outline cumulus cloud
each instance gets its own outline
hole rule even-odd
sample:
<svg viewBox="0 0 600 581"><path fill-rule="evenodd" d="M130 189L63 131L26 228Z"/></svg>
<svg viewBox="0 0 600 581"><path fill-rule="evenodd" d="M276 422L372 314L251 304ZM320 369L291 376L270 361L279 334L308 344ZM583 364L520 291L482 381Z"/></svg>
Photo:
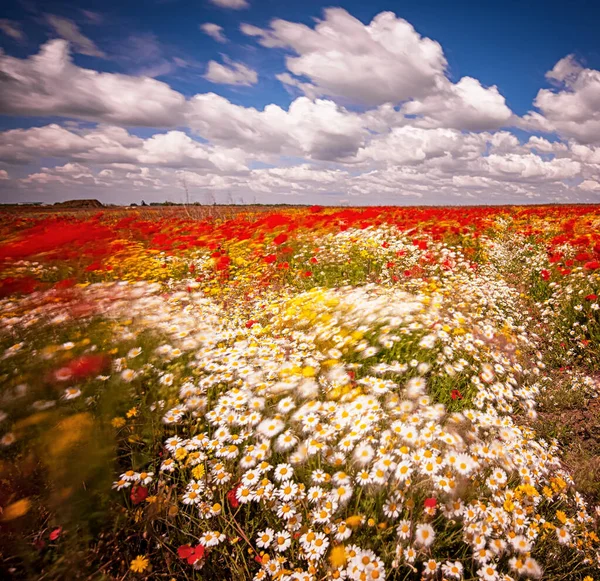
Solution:
<svg viewBox="0 0 600 581"><path fill-rule="evenodd" d="M207 80L217 84L223 84L243 86L250 86L258 82L258 76L256 71L239 62L232 61L230 58L224 57L225 64L221 64L213 60L209 61L207 70L204 76Z"/></svg>
<svg viewBox="0 0 600 581"><path fill-rule="evenodd" d="M512 119L512 113L496 86L484 88L478 80L471 77L463 77L457 84L441 81L437 91L423 99L410 101L403 107L403 111L408 114L414 114L423 116L422 124L426 125L456 128L472 131L478 131L495 129L507 124Z"/></svg>
<svg viewBox="0 0 600 581"><path fill-rule="evenodd" d="M312 28L304 24L275 19L267 30L246 23L241 26L242 32L257 39L265 47L287 49L296 54L285 59L288 72L279 74L277 78L288 87L292 87L311 97L323 95L369 106L404 103L404 109L408 114L422 116L422 125L430 127L450 127L468 130L488 130L506 125L513 115L496 86L486 88L476 79L466 76L454 85L446 76L447 62L440 44L419 34L410 23L391 12L381 12L367 26L340 7L324 10L324 18Z"/></svg>
<svg viewBox="0 0 600 581"><path fill-rule="evenodd" d="M200 25L200 29L209 36L218 42L222 43L226 43L227 39L223 33L223 27L213 23L204 23Z"/></svg>
<svg viewBox="0 0 600 581"><path fill-rule="evenodd" d="M82 34L76 23L70 19L50 14L47 14L45 17L48 24L58 36L70 42L76 52L90 56L105 58L106 56L104 52L100 50L92 40Z"/></svg>
<svg viewBox="0 0 600 581"><path fill-rule="evenodd" d="M397 102L426 95L434 88L439 77L443 74L447 64L440 44L418 34L411 24L389 12L379 13L367 27L342 8L331 8L324 11L324 19L318 22L314 29L303 24L277 19L272 21L268 30L244 24L240 28L245 34L257 37L262 46L292 49L298 56L286 58L287 69L295 75L307 77L323 95L344 98L369 105L377 105L387 102Z"/></svg>
<svg viewBox="0 0 600 581"><path fill-rule="evenodd" d="M574 139L583 144L600 143L600 71L583 67L572 54L559 61L546 75L547 79L557 86L557 90L547 89L540 89L534 101L534 105L540 112L531 112L524 116L521 125L526 129L547 132L555 132L564 137Z"/></svg>
<svg viewBox="0 0 600 581"><path fill-rule="evenodd" d="M217 6L230 9L237 10L248 8L250 5L247 0L210 0L211 3Z"/></svg>
<svg viewBox="0 0 600 581"><path fill-rule="evenodd" d="M0 19L0 31L14 40L21 42L25 40L25 36L22 30L20 23L7 19Z"/></svg>
<svg viewBox="0 0 600 581"><path fill-rule="evenodd" d="M295 155L303 155L313 159L328 160L336 160L355 155L366 134L360 115L349 112L331 101L325 100L312 101L304 96L292 101L287 111L274 104L269 105L261 111L236 105L219 95L211 93L194 96L190 101L187 120L191 128L204 138L217 143L236 143L244 147L271 153Z"/></svg>
<svg viewBox="0 0 600 581"><path fill-rule="evenodd" d="M48 126L11 130L0 133L0 158L6 163L26 163L39 158L67 158L79 164L84 162L96 164L136 164L178 168L188 167L196 169L207 169L212 171L239 172L247 169L245 161L248 155L238 148L209 145L197 142L181 131L170 131L166 133L158 133L146 139L132 135L121 127L106 126L76 131L54 124Z"/></svg>
<svg viewBox="0 0 600 581"><path fill-rule="evenodd" d="M431 129L409 126L394 128L388 133L373 139L359 152L358 157L363 162L383 162L389 164L412 165L419 164L435 158L448 157L455 159L473 159L483 154L488 142L484 135L468 134L452 129L441 128Z"/></svg>
<svg viewBox="0 0 600 581"><path fill-rule="evenodd" d="M11 115L60 116L127 125L162 127L177 125L182 116L185 105L185 98L166 84L147 77L136 77L111 73L103 73L79 67L72 62L67 41L56 38L42 46L39 53L26 59L20 59L0 54L0 74L2 78L2 90L0 94L0 113Z"/></svg>
<svg viewBox="0 0 600 581"><path fill-rule="evenodd" d="M286 69L275 76L294 96L289 105L241 106L213 92L187 97L150 76L174 69L175 59L166 59L155 36L128 39L132 62L144 64L144 75L106 73L75 66L66 39L56 39L44 44L38 53L22 60L0 53L0 114L57 117L94 122L93 126L72 121L0 132L0 168L0 185L3 198L23 191L57 198L88 196L121 202L129 193L149 200L176 199L183 180L200 202L216 194L218 201L236 200L274 202L282 197L307 202L350 200L354 203L478 203L540 201L593 201L600 195L600 137L595 136L595 123L600 124L600 72L585 68L571 56L561 60L546 76L554 88L541 90L535 102L537 110L517 121L497 86L486 87L473 77L450 80L442 47L435 41L421 36L409 23L390 13L379 14L366 26L342 9L329 9L313 27L277 19L266 29L244 24L241 29L264 46L287 50ZM217 84L248 86L258 83L258 73L244 64L225 58L209 62L204 77ZM538 133L557 133L559 137L532 135L526 140L505 128L516 122ZM220 43L226 39L220 26L205 22L200 29ZM78 52L94 48L72 37L71 43ZM137 125L156 129L139 137L131 128ZM24 177L25 166L44 159Z"/></svg>
<svg viewBox="0 0 600 581"><path fill-rule="evenodd" d="M600 190L600 183L594 180L584 180L583 182L579 184L579 188L585 191L594 192L599 192Z"/></svg>

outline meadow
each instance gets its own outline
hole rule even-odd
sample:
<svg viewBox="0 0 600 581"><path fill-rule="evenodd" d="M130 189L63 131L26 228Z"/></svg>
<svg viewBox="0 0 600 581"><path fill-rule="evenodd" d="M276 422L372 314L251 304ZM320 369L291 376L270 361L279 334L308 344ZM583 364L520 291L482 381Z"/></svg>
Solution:
<svg viewBox="0 0 600 581"><path fill-rule="evenodd" d="M441 208L190 208L4 212L0 218L0 576L4 579L326 580L509 579L599 580L600 568L600 206L564 206Z"/></svg>

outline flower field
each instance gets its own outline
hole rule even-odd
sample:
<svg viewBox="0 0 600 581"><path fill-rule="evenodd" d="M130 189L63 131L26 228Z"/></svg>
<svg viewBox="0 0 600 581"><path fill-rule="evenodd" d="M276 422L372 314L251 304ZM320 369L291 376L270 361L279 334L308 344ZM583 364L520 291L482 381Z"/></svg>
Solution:
<svg viewBox="0 0 600 581"><path fill-rule="evenodd" d="M542 206L459 208L296 208L241 211L227 216L137 210L3 214L0 225L0 574L13 579L272 579L277 581L443 579L600 579L600 406L600 206ZM573 414L585 417L571 433L564 428Z"/></svg>

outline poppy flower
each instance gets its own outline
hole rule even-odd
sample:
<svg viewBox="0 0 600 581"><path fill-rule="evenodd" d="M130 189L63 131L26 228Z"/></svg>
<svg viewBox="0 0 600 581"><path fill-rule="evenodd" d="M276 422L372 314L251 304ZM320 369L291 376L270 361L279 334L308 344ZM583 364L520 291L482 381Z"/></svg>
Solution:
<svg viewBox="0 0 600 581"><path fill-rule="evenodd" d="M586 270L596 270L600 268L600 261L596 260L586 262L583 267Z"/></svg>
<svg viewBox="0 0 600 581"><path fill-rule="evenodd" d="M144 501L148 496L148 488L144 486L134 486L130 494L130 498L134 505L137 505Z"/></svg>
<svg viewBox="0 0 600 581"><path fill-rule="evenodd" d="M540 275L543 280L546 281L550 279L550 271L546 270L548 269L543 269L542 271L541 269Z"/></svg>
<svg viewBox="0 0 600 581"><path fill-rule="evenodd" d="M53 541L57 540L60 536L62 532L62 527L59 527L55 529L50 533L49 538L52 542Z"/></svg>
<svg viewBox="0 0 600 581"><path fill-rule="evenodd" d="M463 397L460 391L456 389L453 389L451 392L451 398L454 400L458 399L462 399Z"/></svg>
<svg viewBox="0 0 600 581"><path fill-rule="evenodd" d="M288 240L288 236L285 234L280 234L274 238L273 241L276 245L280 245L284 243Z"/></svg>
<svg viewBox="0 0 600 581"><path fill-rule="evenodd" d="M598 296L595 294L590 294L586 296L585 295L585 299L589 301L593 301L597 300Z"/></svg>
<svg viewBox="0 0 600 581"><path fill-rule="evenodd" d="M238 488L242 485L240 484L236 486L227 493L227 499L232 508L237 509L240 505L240 503L236 495Z"/></svg>
<svg viewBox="0 0 600 581"><path fill-rule="evenodd" d="M177 552L179 557L187 561L191 565L204 558L205 552L205 547L199 543L196 547L192 547L189 545L183 545L178 548Z"/></svg>
<svg viewBox="0 0 600 581"><path fill-rule="evenodd" d="M427 508L435 508L437 505L437 499L432 497L428 498L426 498L424 502L424 507Z"/></svg>

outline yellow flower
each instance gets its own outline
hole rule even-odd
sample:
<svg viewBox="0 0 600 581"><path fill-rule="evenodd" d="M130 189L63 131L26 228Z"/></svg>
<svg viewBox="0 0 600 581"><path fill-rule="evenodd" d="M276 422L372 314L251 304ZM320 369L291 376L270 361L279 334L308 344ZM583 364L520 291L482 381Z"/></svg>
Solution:
<svg viewBox="0 0 600 581"><path fill-rule="evenodd" d="M126 423L126 422L125 418L120 417L116 417L112 419L111 423L113 427L118 429L119 428L123 427Z"/></svg>
<svg viewBox="0 0 600 581"><path fill-rule="evenodd" d="M192 471L192 473L193 477L197 480L201 479L204 476L205 472L205 468L203 464L202 464L195 466Z"/></svg>
<svg viewBox="0 0 600 581"><path fill-rule="evenodd" d="M149 566L149 562L147 558L139 555L131 562L130 567L131 570L137 573L141 573L145 571Z"/></svg>
<svg viewBox="0 0 600 581"><path fill-rule="evenodd" d="M136 417L138 413L138 411L136 407L132 407L126 414L126 417L129 418Z"/></svg>
<svg viewBox="0 0 600 581"><path fill-rule="evenodd" d="M556 518L563 524L565 524L567 520L566 514L562 511L558 510L556 513Z"/></svg>
<svg viewBox="0 0 600 581"><path fill-rule="evenodd" d="M359 515L355 515L348 517L346 520L347 525L351 526L352 527L357 527L361 525L363 521L363 517Z"/></svg>
<svg viewBox="0 0 600 581"><path fill-rule="evenodd" d="M174 455L176 459L180 461L184 459L187 455L188 451L185 448L181 447L183 448L179 448L176 450Z"/></svg>
<svg viewBox="0 0 600 581"><path fill-rule="evenodd" d="M336 568L341 568L346 564L347 558L345 548L342 544L337 546L333 547L331 551L329 556L329 560L332 566Z"/></svg>
<svg viewBox="0 0 600 581"><path fill-rule="evenodd" d="M506 499L503 506L504 510L505 510L508 512L510 512L514 510L515 506L513 502L509 499Z"/></svg>
<svg viewBox="0 0 600 581"><path fill-rule="evenodd" d="M313 367L309 366L307 366L302 369L302 375L305 377L310 378L308 377L313 377L316 375L316 371Z"/></svg>
<svg viewBox="0 0 600 581"><path fill-rule="evenodd" d="M3 510L0 516L2 521L10 521L25 515L29 510L31 506L31 502L28 498L24 498L9 505Z"/></svg>

